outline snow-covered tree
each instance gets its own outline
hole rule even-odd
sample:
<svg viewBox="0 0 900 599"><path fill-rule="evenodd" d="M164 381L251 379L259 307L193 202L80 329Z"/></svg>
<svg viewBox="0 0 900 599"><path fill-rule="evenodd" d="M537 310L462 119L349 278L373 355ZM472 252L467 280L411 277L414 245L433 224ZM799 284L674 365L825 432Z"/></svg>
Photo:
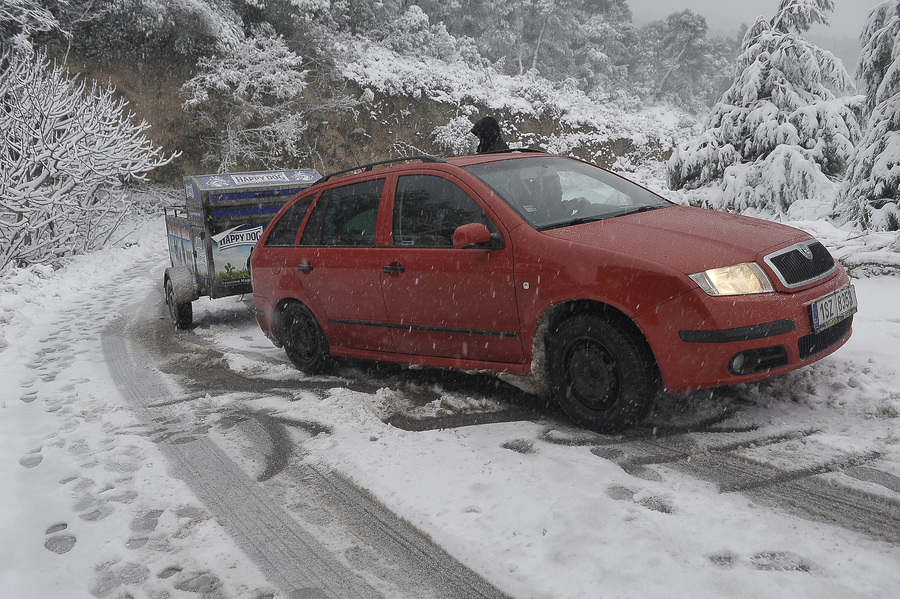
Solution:
<svg viewBox="0 0 900 599"><path fill-rule="evenodd" d="M4 0L0 5L0 49L7 48L13 48L29 50L31 46L30 38L34 33L52 30L58 28L58 23L51 12L36 0Z"/></svg>
<svg viewBox="0 0 900 599"><path fill-rule="evenodd" d="M242 23L231 5L236 4L236 0L103 0L44 0L69 35L72 51L93 61L106 61L137 60L142 61L163 60L172 66L181 66L191 69L198 58L227 50L243 38Z"/></svg>
<svg viewBox="0 0 900 599"><path fill-rule="evenodd" d="M302 95L307 86L307 74L300 57L286 47L284 40L265 29L260 29L224 57L211 57L200 61L201 72L182 86L183 109L206 129L205 141L210 150L204 161L224 172L241 168L270 168L303 155L300 140L308 125Z"/></svg>
<svg viewBox="0 0 900 599"><path fill-rule="evenodd" d="M451 61L458 55L457 42L448 32L442 23L432 24L427 14L419 6L413 5L408 8L396 19L381 28L385 33L384 43L390 48L400 54L426 56L431 56Z"/></svg>
<svg viewBox="0 0 900 599"><path fill-rule="evenodd" d="M88 86L70 77L67 68L52 64L40 54L8 51L0 54L0 216L0 269L7 265L54 261L60 257L94 249L107 240L127 211L122 184L130 180L143 179L148 172L171 161L142 134L148 127L147 123L134 124L134 115L124 113L125 105L112 87Z"/></svg>
<svg viewBox="0 0 900 599"><path fill-rule="evenodd" d="M703 134L674 151L667 165L670 187L692 191L685 195L690 202L716 208L738 211L752 208L783 213L796 201L815 198L821 201L834 202L838 181L842 178L861 132L854 108L860 101L852 81L843 64L830 53L810 43L800 35L815 23L827 23L826 13L834 8L831 0L782 0L775 16L770 21L760 18L745 36L733 83L707 117Z"/></svg>
<svg viewBox="0 0 900 599"><path fill-rule="evenodd" d="M861 35L862 49L857 70L860 87L865 94L865 112L868 118L865 134L856 149L841 197L841 209L862 226L879 230L900 230L900 0L891 0L882 3L870 13Z"/></svg>
<svg viewBox="0 0 900 599"><path fill-rule="evenodd" d="M519 75L535 70L545 78L558 81L577 77L583 81L587 90L610 76L617 78L627 52L622 52L625 38L635 42L630 10L626 0L416 0L416 4L429 16L432 24L443 23L451 35L460 40L471 41L479 55L491 61L496 69L509 75ZM408 1L394 0L390 4L404 10Z"/></svg>
<svg viewBox="0 0 900 599"><path fill-rule="evenodd" d="M704 17L689 10L684 10L670 15L664 20L651 23L640 30L641 43L634 49L630 58L632 83L641 96L655 102L663 101L693 110L708 109L731 83L730 71L737 51L737 42L723 38L711 39L707 37L708 26Z"/></svg>

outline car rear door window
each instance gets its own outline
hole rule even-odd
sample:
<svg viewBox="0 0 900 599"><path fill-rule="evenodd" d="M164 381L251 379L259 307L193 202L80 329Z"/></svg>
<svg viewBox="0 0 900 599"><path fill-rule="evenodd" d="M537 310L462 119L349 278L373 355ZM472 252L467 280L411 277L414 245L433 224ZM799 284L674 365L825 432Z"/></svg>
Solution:
<svg viewBox="0 0 900 599"><path fill-rule="evenodd" d="M301 226L304 219L316 194L311 194L299 200L287 210L277 222L272 225L273 228L266 241L266 246L275 247L289 247L294 246Z"/></svg>
<svg viewBox="0 0 900 599"><path fill-rule="evenodd" d="M449 248L453 248L453 232L460 226L472 223L481 223L487 225L491 232L497 232L496 228L479 205L463 190L452 181L433 175L405 175L398 178L393 207L393 246Z"/></svg>
<svg viewBox="0 0 900 599"><path fill-rule="evenodd" d="M329 189L323 192L313 209L300 241L300 246L374 246L378 208L385 179L377 179Z"/></svg>

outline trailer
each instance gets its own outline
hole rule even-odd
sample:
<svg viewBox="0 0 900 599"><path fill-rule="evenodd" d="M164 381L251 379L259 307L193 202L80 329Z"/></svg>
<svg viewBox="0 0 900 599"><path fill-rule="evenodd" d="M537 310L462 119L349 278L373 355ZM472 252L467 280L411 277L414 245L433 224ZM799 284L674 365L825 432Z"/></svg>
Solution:
<svg viewBox="0 0 900 599"><path fill-rule="evenodd" d="M185 329L191 326L193 318L192 302L205 295L213 299L251 292L249 257L252 249L270 220L292 196L313 184L321 176L314 169L288 170L184 176L185 206L164 208L171 267L166 269L163 282L165 298L173 324L176 328Z"/></svg>

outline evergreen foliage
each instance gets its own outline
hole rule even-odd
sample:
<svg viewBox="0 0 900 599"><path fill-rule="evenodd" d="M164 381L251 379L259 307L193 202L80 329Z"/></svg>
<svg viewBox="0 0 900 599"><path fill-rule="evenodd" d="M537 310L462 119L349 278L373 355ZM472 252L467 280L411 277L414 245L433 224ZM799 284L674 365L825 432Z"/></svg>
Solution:
<svg viewBox="0 0 900 599"><path fill-rule="evenodd" d="M57 18L65 35L68 50L84 58L101 63L120 60L144 62L165 61L174 66L191 68L202 57L227 50L243 38L239 19L229 3L215 0L111 0L100 2L94 0L49 0L44 2Z"/></svg>
<svg viewBox="0 0 900 599"><path fill-rule="evenodd" d="M813 22L825 22L825 11L832 8L831 0L782 0L775 17L770 21L760 18L745 36L733 83L714 107L705 122L705 131L695 139L680 146L668 163L669 182L673 189L694 190L688 197L693 203L735 211L754 209L785 213L795 201L816 198L830 202L835 199L836 183L844 174L861 131L855 111L860 99L852 94L855 86L840 61L800 36Z"/></svg>
<svg viewBox="0 0 900 599"><path fill-rule="evenodd" d="M733 58L737 53L737 43L726 39L711 39L707 37L707 23L703 17L687 10L669 15L665 20L652 22L640 32L642 42L632 49L632 77L641 97L656 102L662 102L697 112L702 112L716 100L729 86L734 66Z"/></svg>
<svg viewBox="0 0 900 599"><path fill-rule="evenodd" d="M306 86L307 71L303 69L302 58L289 50L283 40L264 28L259 28L254 34L223 57L204 58L199 62L200 73L182 86L183 108L209 133L206 137L209 150L203 162L224 173L240 166L266 169L285 160L298 158L299 140L307 126L301 99Z"/></svg>
<svg viewBox="0 0 900 599"><path fill-rule="evenodd" d="M876 7L868 17L861 36L863 47L857 70L861 90L865 95L865 112L867 119L865 134L856 149L841 196L842 211L863 227L879 230L900 230L900 0L891 0Z"/></svg>

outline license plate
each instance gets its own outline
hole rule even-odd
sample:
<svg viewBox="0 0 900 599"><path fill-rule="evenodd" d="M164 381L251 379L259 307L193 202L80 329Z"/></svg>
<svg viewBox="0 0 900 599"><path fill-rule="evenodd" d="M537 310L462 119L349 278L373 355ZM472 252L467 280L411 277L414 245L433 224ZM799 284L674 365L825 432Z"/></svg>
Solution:
<svg viewBox="0 0 900 599"><path fill-rule="evenodd" d="M810 308L813 328L814 332L819 332L834 325L857 312L857 299L853 285L828 295L814 302Z"/></svg>

